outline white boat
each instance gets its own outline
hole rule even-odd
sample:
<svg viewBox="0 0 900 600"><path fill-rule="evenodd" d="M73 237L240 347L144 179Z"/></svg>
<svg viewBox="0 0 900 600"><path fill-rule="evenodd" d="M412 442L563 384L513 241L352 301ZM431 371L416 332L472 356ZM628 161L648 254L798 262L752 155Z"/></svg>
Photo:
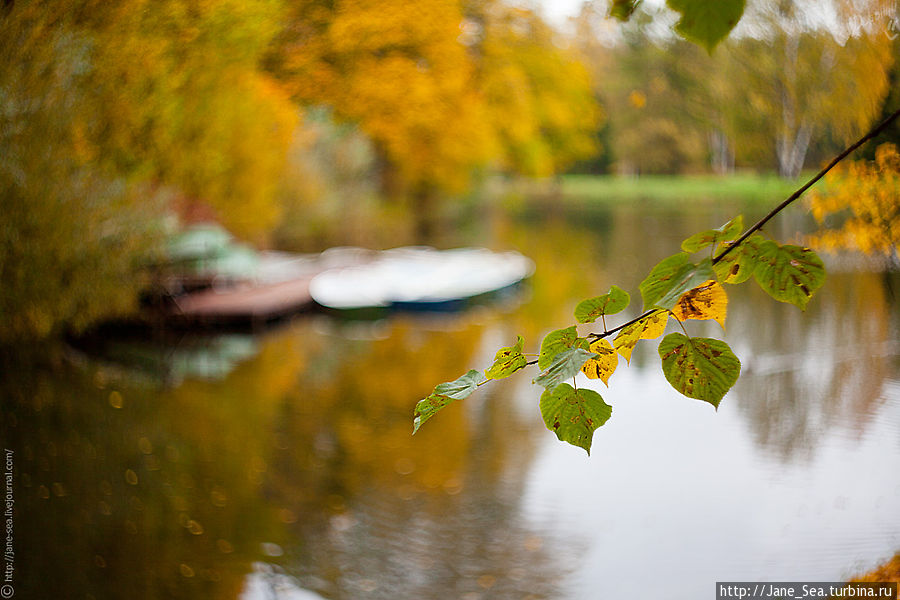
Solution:
<svg viewBox="0 0 900 600"><path fill-rule="evenodd" d="M462 308L469 300L512 287L531 275L535 269L533 261L516 252L495 252L482 248L461 248L441 251L426 247L404 247L383 251L371 262L346 268L328 270L314 277L310 283L310 294L315 302L326 308L337 310L351 310L373 308L402 308L414 310L451 310Z"/></svg>

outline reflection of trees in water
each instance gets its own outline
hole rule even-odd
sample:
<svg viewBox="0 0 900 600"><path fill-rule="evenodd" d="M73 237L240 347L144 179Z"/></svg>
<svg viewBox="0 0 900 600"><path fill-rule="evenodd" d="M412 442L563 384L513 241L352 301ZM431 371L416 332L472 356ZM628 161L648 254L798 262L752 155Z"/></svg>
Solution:
<svg viewBox="0 0 900 600"><path fill-rule="evenodd" d="M517 518L518 505L511 485L502 491L493 484L449 497L423 496L403 499L386 490L371 490L365 496L365 502L351 505L347 511L316 527L303 528L304 545L291 569L304 587L320 589L328 598L459 598L488 596L502 598L559 598L557 586L567 573L565 563L569 561L554 550L543 547L545 541Z"/></svg>
<svg viewBox="0 0 900 600"><path fill-rule="evenodd" d="M403 317L362 330L374 334L361 341L307 318L259 341L259 352L218 381L187 380L169 390L95 364L51 369L25 359L3 361L0 382L6 442L17 456L17 573L21 597L236 598L255 562L279 563L303 585L335 597L557 597L568 565L577 566L573 541L555 545L552 532L530 528L519 511L536 442L552 435L540 423L537 402L519 415L512 390L528 386L532 371L485 387L466 400L450 406L412 437L412 406L437 383L490 363L494 351L524 333L527 350L536 350L541 334L568 323L578 299L606 291L613 282L635 289L635 264L646 270L674 247L659 241L663 234L677 240L725 218L671 220L664 232L662 217L622 207L609 233L573 228L569 222L496 226L497 246L516 246L538 262L529 302L504 316L485 309L437 325ZM886 293L880 274L834 274L804 313L773 301L749 283L732 293L727 338L745 365L738 388L726 398L746 414L759 444L789 457L811 452L826 429L846 427L861 436L880 403L884 381L895 375L896 301ZM652 342L634 358L659 368Z"/></svg>
<svg viewBox="0 0 900 600"><path fill-rule="evenodd" d="M315 320L304 320L259 342L259 353L217 381L190 378L168 390L141 373L89 361L50 368L32 360L3 361L4 426L20 472L17 521L22 595L152 598L236 598L253 563L288 551L288 557L275 559L318 581L335 581L334 592L351 596L376 582L382 591L426 581L419 589L435 591L452 584L473 591L517 589L548 598L561 569L541 548L541 538L517 522L518 501L532 454L526 425L511 415L508 383L495 383L470 402L446 409L432 426L411 437L411 407L435 384L492 358L485 339L514 337L489 310L436 330L415 321L395 320L374 340L352 341L323 333ZM352 558L351 568L339 561L344 554ZM41 574L56 573L49 582Z"/></svg>
<svg viewBox="0 0 900 600"><path fill-rule="evenodd" d="M226 438L210 434L224 427L234 428L237 411L250 432L268 417L265 403L246 412L228 398L212 405L203 393L169 396L153 386L138 385L112 370L89 363L78 367L21 358L1 361L5 376L1 388L6 444L16 455L16 593L20 597L167 598L224 598L237 596L261 541L277 534L274 518L260 507L253 468L265 445L238 431Z"/></svg>
<svg viewBox="0 0 900 600"><path fill-rule="evenodd" d="M325 343L326 349L301 377L300 393L279 423L284 439L316 438L313 448L295 448L296 453L312 452L317 472L328 480L319 481L319 494L328 497L328 511L315 515L298 506L292 509L302 515L295 527L299 542L286 566L306 588L316 589L330 598L463 597L467 594L489 593L492 597L551 598L562 566L542 549L542 539L518 518L519 503L533 451L527 425L519 421L510 407L512 384L498 382L465 402L449 407L415 436L411 437L411 396L427 394L434 382L449 379L484 360L482 339L504 334L465 319L451 331L431 331L412 320L396 319L387 338L356 343L334 336ZM277 497L290 499L298 482L294 469L299 461L288 459L271 476ZM322 367L330 371L329 377L319 377Z"/></svg>
<svg viewBox="0 0 900 600"><path fill-rule="evenodd" d="M805 313L786 305L774 303L757 290L742 299L735 293L729 309L729 339L743 361L743 373L732 396L748 418L758 444L774 450L784 458L810 455L815 451L819 438L831 428L843 428L861 437L884 399L882 392L885 382L896 374L892 359L900 352L896 342L897 328L891 321L891 301L887 295L883 275L875 273L832 273Z"/></svg>

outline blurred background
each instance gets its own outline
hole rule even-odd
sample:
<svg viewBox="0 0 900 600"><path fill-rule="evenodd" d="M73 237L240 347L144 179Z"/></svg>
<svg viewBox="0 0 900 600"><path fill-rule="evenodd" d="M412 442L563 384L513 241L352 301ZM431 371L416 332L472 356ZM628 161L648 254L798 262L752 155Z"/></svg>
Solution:
<svg viewBox="0 0 900 600"><path fill-rule="evenodd" d="M726 333L714 323L693 324L693 331L725 338L744 364L741 378L716 412L668 388L650 344L604 386L578 378L613 405L613 418L595 434L591 458L545 431L529 374L494 383L437 416L412 438L412 407L438 383L489 365L495 350L523 335L532 353L546 332L569 324L577 301L618 285L633 293L650 268L696 231L720 225L741 212L750 223L786 197L822 164L900 106L900 14L888 0L749 0L739 26L711 53L675 35L676 15L659 2L643 1L627 23L609 18L609 4L426 0L121 0L7 0L0 3L0 390L3 446L14 454L15 597L239 599L705 597L717 581L837 581L884 561L900 548L900 283L896 251L900 230L900 127L892 126L766 228L775 239L814 245L827 261L829 279L805 312L775 302L750 284L732 294ZM514 293L464 311L352 320L312 311L252 331L138 326L180 231L212 221L247 248L312 255L333 247L472 246L519 251L537 264L534 276Z"/></svg>

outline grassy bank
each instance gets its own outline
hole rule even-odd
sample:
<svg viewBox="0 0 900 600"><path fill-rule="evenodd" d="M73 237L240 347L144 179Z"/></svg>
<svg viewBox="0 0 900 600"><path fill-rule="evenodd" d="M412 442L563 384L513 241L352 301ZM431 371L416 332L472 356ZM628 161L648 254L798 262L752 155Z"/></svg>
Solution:
<svg viewBox="0 0 900 600"><path fill-rule="evenodd" d="M564 176L561 180L559 190L563 197L574 199L607 202L631 201L645 199L651 199L655 201L718 200L726 199L744 201L757 201L769 203L786 198L807 179L786 180L774 175L761 175L748 173L725 176L703 175L686 175L680 176L652 175L637 177L574 175Z"/></svg>

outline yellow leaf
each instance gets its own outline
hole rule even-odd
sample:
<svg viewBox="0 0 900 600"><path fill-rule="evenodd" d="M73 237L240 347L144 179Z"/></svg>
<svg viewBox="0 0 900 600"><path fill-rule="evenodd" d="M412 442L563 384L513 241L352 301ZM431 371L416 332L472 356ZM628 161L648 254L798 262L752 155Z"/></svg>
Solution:
<svg viewBox="0 0 900 600"><path fill-rule="evenodd" d="M598 339L590 345L590 351L601 356L597 359L589 359L582 368L582 372L589 378L594 379L601 379L608 387L608 380L614 372L618 363L618 357L615 350L610 342L605 339Z"/></svg>
<svg viewBox="0 0 900 600"><path fill-rule="evenodd" d="M635 346L640 339L653 339L659 337L664 331L667 325L668 313L660 311L649 316L627 327L623 328L614 341L616 351L620 354L630 363L630 357Z"/></svg>
<svg viewBox="0 0 900 600"><path fill-rule="evenodd" d="M724 329L727 310L727 296L725 290L718 282L711 280L684 293L672 310L673 315L680 321L689 320L716 320Z"/></svg>

